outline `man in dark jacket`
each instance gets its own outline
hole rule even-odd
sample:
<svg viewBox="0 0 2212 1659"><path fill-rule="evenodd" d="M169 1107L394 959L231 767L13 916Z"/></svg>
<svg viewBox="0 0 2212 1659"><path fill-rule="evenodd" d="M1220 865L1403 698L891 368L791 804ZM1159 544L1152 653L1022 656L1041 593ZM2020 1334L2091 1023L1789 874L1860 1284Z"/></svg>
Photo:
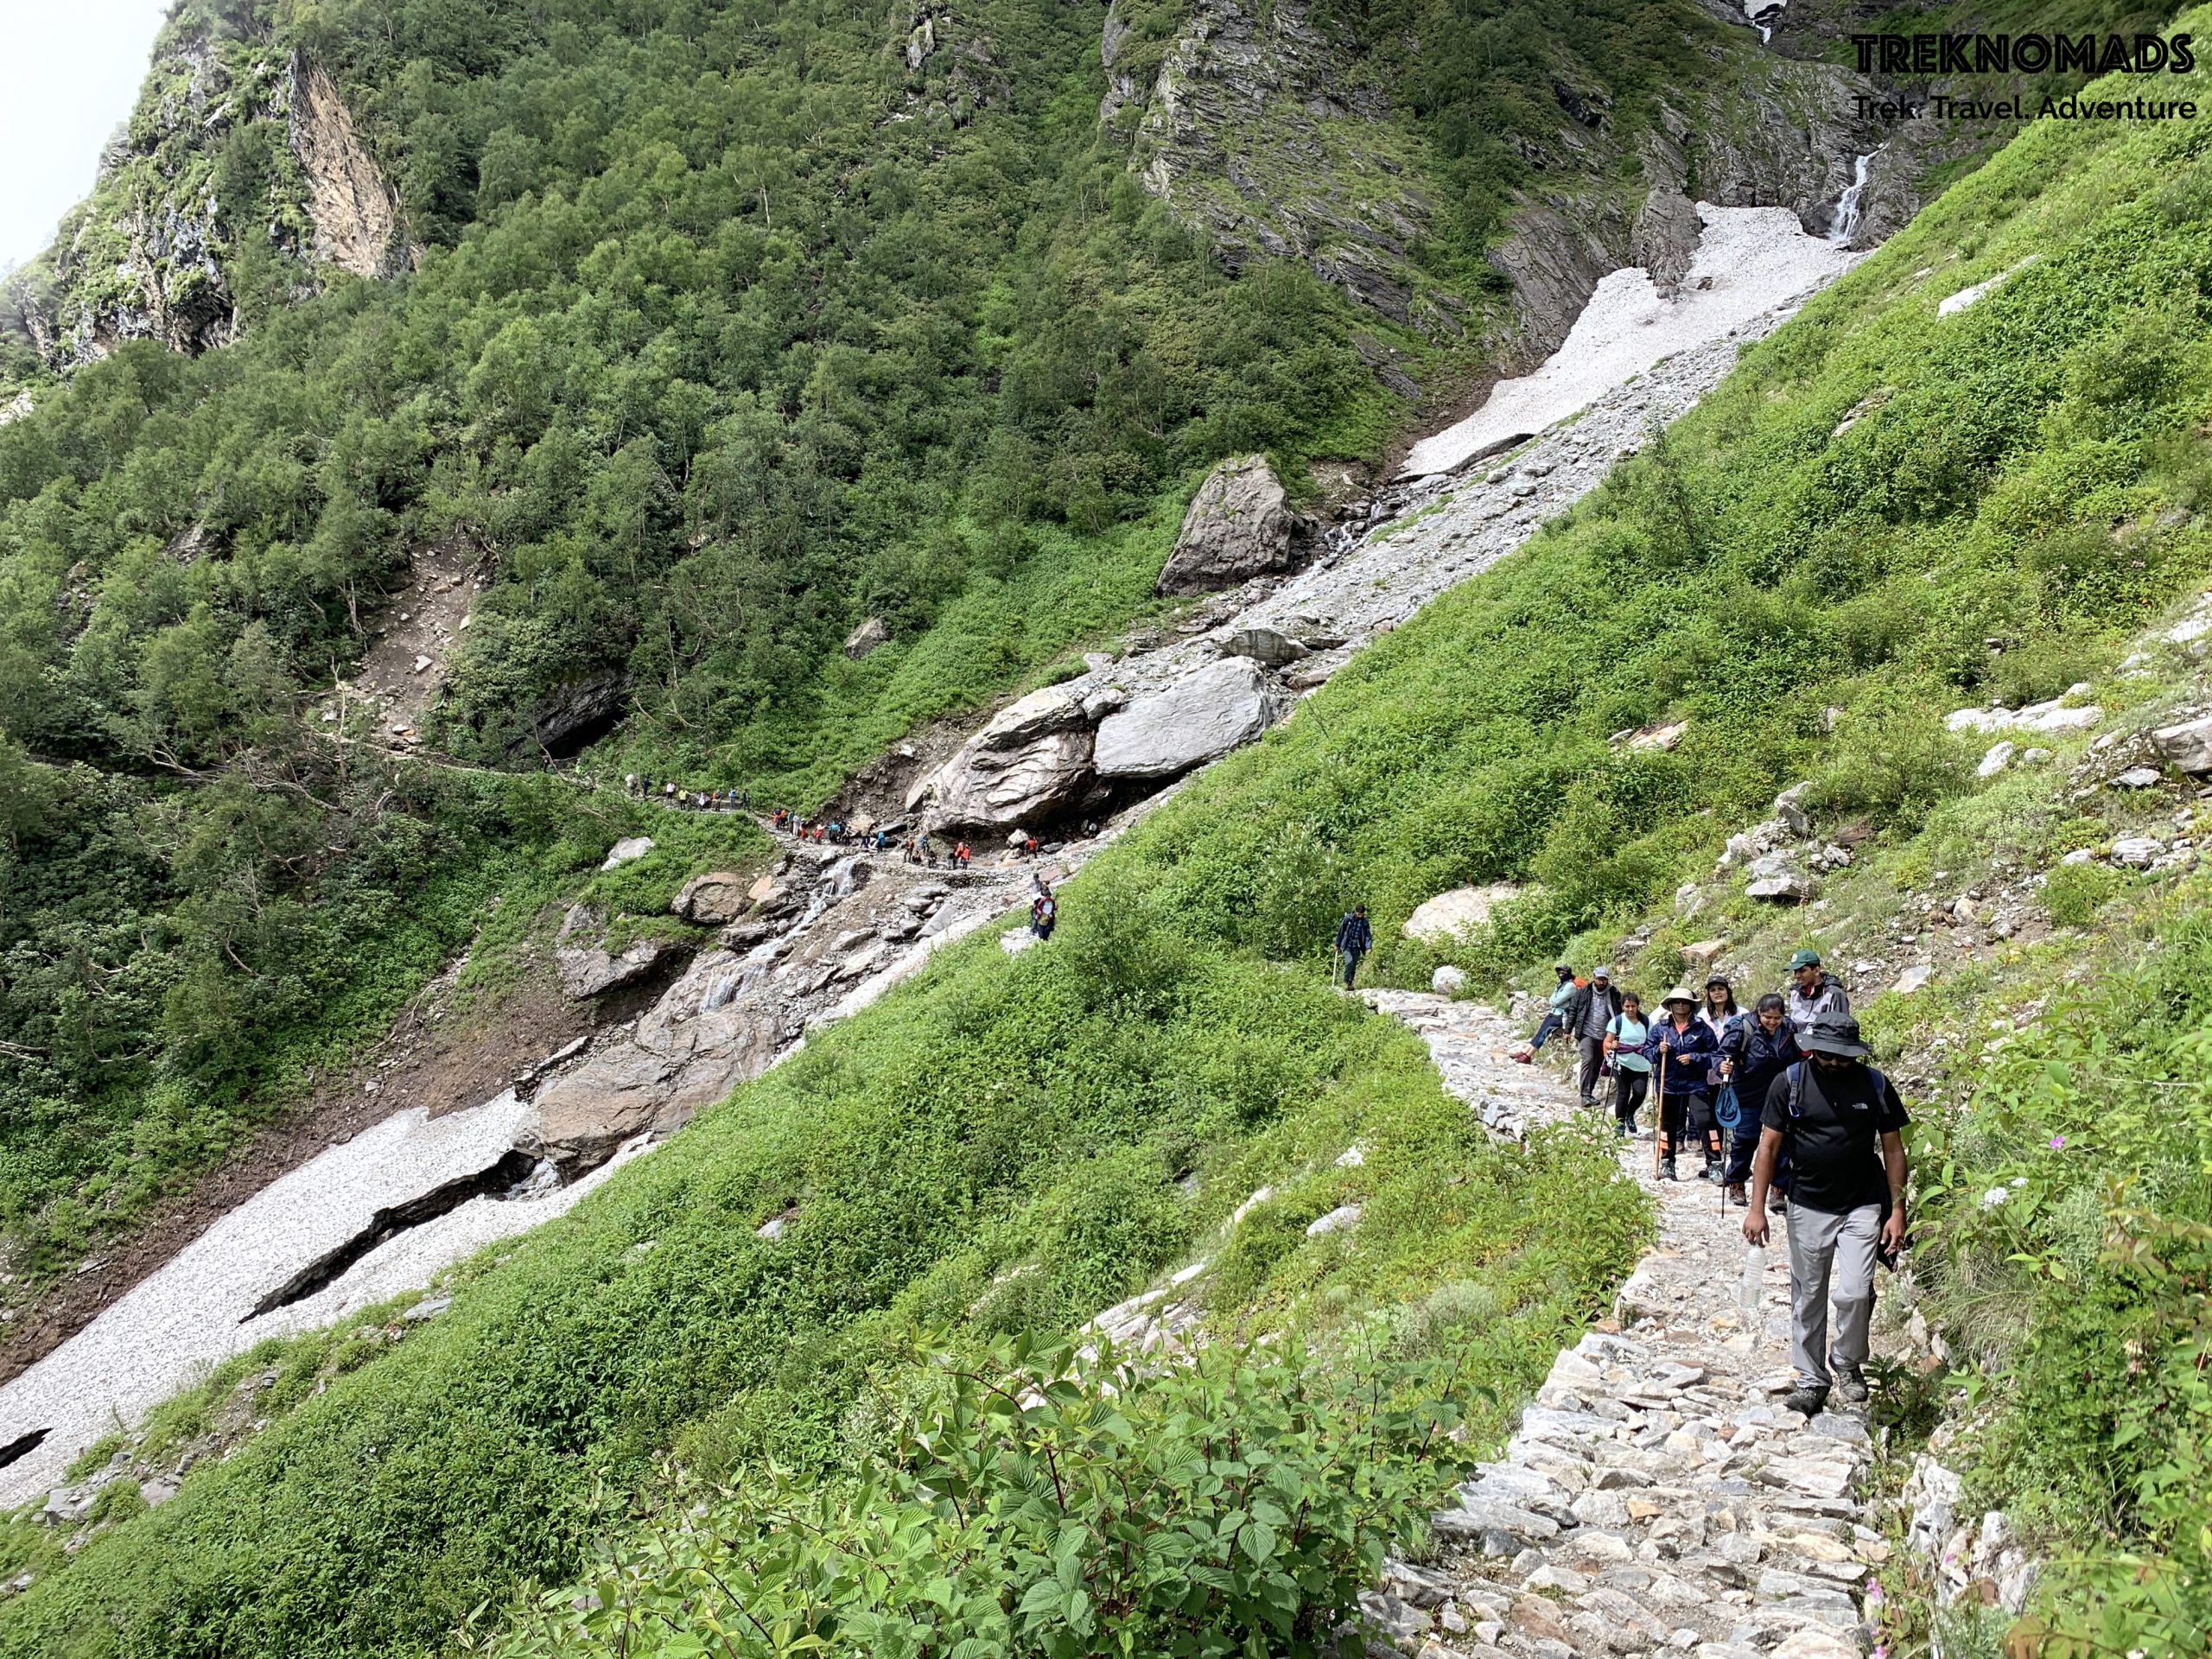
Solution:
<svg viewBox="0 0 2212 1659"><path fill-rule="evenodd" d="M1351 988L1360 961L1372 948L1372 935L1365 906L1358 903L1340 921L1335 938L1335 951L1344 988Z"/></svg>
<svg viewBox="0 0 2212 1659"><path fill-rule="evenodd" d="M1736 1023L1723 1046L1722 1077L1735 1091L1743 1117L1732 1139L1730 1160L1725 1179L1729 1200L1740 1205L1747 1202L1745 1192L1760 1132L1760 1114L1771 1084L1791 1065L1803 1059L1781 995L1770 993L1761 998L1750 1018ZM1777 1170L1777 1187L1786 1192L1787 1179Z"/></svg>
<svg viewBox="0 0 2212 1659"><path fill-rule="evenodd" d="M1604 1063L1604 1042L1610 1020L1622 1009L1621 994L1611 986L1609 969L1602 963L1592 969L1589 983L1578 988L1564 1006L1563 1031L1576 1041L1579 1052L1579 1088L1583 1105L1596 1106L1596 1090Z"/></svg>
<svg viewBox="0 0 2212 1659"><path fill-rule="evenodd" d="M1782 1403L1811 1416L1821 1409L1834 1385L1850 1403L1864 1402L1869 1394L1862 1370L1869 1354L1876 1253L1894 1254L1904 1243L1907 1160L1901 1135L1908 1118L1895 1090L1880 1073L1867 1067L1856 1020L1847 1015L1823 1015L1797 1036L1811 1058L1789 1066L1772 1084L1765 1101L1744 1236L1751 1245L1764 1245L1770 1231L1764 1201L1777 1162L1786 1146L1795 1166L1787 1211L1792 1310L1792 1361L1798 1386ZM1833 1342L1829 1328L1831 1298L1835 1316Z"/></svg>

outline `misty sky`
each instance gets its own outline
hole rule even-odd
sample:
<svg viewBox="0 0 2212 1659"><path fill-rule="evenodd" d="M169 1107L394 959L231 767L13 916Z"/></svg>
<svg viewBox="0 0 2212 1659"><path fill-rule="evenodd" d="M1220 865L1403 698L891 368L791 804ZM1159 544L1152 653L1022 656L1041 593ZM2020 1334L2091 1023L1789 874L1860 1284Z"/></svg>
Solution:
<svg viewBox="0 0 2212 1659"><path fill-rule="evenodd" d="M0 0L0 35L8 44L0 61L0 269L22 263L46 246L61 215L90 190L105 143L128 116L149 60L151 45L170 0Z"/></svg>

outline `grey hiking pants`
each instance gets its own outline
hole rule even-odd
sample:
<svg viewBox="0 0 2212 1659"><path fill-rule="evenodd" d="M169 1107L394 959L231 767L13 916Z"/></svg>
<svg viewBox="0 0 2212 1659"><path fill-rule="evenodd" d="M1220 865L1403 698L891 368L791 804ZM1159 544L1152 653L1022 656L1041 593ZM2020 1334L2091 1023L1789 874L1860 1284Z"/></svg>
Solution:
<svg viewBox="0 0 2212 1659"><path fill-rule="evenodd" d="M1868 1357L1874 1296L1873 1281L1881 1212L1878 1205L1866 1205L1842 1215L1808 1208L1792 1201L1787 1208L1787 1234L1791 1280L1792 1363L1801 1385L1829 1388L1838 1374L1857 1376ZM1832 1300L1835 1323L1832 1344L1828 1327Z"/></svg>
<svg viewBox="0 0 2212 1659"><path fill-rule="evenodd" d="M1603 1039L1585 1036L1579 1039L1579 1087L1581 1098L1585 1104L1595 1103L1598 1085L1600 1080L1605 1057Z"/></svg>

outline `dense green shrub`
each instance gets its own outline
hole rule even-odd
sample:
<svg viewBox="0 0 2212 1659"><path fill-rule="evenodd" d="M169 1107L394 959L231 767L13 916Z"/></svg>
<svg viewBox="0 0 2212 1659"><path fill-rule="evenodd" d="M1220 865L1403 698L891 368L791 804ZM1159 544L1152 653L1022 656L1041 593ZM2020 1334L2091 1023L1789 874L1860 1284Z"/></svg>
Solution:
<svg viewBox="0 0 2212 1659"><path fill-rule="evenodd" d="M1980 1407L1959 1446L1979 1497L2004 1506L2057 1558L2040 1592L2056 1654L2202 1651L2212 1637L2212 893L2200 879L2168 896L2119 941L2021 1027L1985 1042L1962 1111L1922 1122L1915 1151L1922 1263L1931 1306L1970 1348L1959 1377Z"/></svg>
<svg viewBox="0 0 2212 1659"><path fill-rule="evenodd" d="M890 1659L1036 1656L1321 1654L1380 1570L1386 1543L1463 1455L1452 1440L1462 1382L1444 1365L1392 1360L1372 1341L1316 1359L1293 1345L1246 1355L1219 1347L1166 1366L1014 1343L976 1357L939 1358L898 1407L890 1443L853 1478L818 1484L764 1470L707 1502L682 1483L648 1526L629 1529L492 1649L504 1659L563 1654L780 1656L802 1649Z"/></svg>

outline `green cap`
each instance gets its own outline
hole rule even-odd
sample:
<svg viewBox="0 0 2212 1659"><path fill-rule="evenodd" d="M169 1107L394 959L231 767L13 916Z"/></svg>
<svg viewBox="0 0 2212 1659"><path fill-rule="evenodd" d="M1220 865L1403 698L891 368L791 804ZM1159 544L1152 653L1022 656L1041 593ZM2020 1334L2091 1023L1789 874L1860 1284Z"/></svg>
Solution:
<svg viewBox="0 0 2212 1659"><path fill-rule="evenodd" d="M1805 967L1817 967L1821 965L1821 957L1817 951L1809 948L1801 948L1791 957L1789 967L1792 972Z"/></svg>

